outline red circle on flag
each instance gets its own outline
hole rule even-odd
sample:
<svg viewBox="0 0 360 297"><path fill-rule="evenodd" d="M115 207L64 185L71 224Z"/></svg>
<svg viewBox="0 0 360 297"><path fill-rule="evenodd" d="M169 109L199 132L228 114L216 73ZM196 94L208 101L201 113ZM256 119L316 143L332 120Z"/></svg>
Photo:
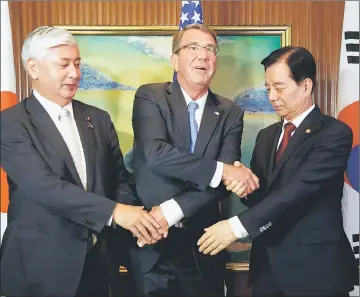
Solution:
<svg viewBox="0 0 360 297"><path fill-rule="evenodd" d="M16 96L13 92L5 91L1 91L1 101L0 99L1 110L3 110L12 106L16 104L17 104L17 100Z"/></svg>
<svg viewBox="0 0 360 297"><path fill-rule="evenodd" d="M9 200L8 199L8 185L6 175L6 174L1 167L1 175L0 173L1 181L1 205L0 203L2 213L6 213L7 212ZM1 110L3 110L12 106L16 104L17 103L17 99L15 94L11 92L7 91L1 91L1 99L0 104Z"/></svg>
<svg viewBox="0 0 360 297"><path fill-rule="evenodd" d="M345 123L352 129L353 135L353 143L352 147L354 147L359 144L359 101L354 101L356 102L351 103L341 110L338 116L338 119Z"/></svg>
<svg viewBox="0 0 360 297"><path fill-rule="evenodd" d="M353 151L359 144L359 101L355 101L347 106L341 110L338 116L338 119L345 123L352 129L353 135L353 141L352 145ZM348 170L346 171L345 178L345 182L350 186L354 188L349 180L355 180L359 175L359 166L352 164L353 166L348 166ZM349 162L356 162L352 153L349 159Z"/></svg>

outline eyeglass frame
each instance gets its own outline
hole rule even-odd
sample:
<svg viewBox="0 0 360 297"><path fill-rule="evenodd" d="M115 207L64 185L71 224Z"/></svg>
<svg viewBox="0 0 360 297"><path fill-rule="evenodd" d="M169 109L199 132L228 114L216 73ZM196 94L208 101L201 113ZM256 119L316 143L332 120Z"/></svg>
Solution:
<svg viewBox="0 0 360 297"><path fill-rule="evenodd" d="M190 50L189 46L194 46L200 48L202 48L206 50L206 52L213 53L216 55L214 56L218 56L219 50L220 49L216 46L209 45L205 46L199 45L201 44L194 43L190 43L182 46L174 52L174 54L178 54L179 51L185 48L188 48L186 49ZM214 48L215 50L215 52L209 51L208 48Z"/></svg>

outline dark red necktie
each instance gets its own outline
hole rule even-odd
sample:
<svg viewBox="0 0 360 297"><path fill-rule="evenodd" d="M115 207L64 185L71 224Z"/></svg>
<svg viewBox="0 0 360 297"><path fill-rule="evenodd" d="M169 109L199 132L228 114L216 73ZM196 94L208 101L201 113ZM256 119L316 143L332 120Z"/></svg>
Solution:
<svg viewBox="0 0 360 297"><path fill-rule="evenodd" d="M286 123L284 126L284 130L283 137L276 154L276 161L278 161L283 153L291 138L291 133L295 131L296 130L296 126L294 124L290 123Z"/></svg>

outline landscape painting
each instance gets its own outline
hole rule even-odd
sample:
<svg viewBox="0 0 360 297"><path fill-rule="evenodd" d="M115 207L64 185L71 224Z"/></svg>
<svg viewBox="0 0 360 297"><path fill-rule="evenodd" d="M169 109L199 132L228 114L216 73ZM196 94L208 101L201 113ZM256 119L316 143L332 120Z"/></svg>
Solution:
<svg viewBox="0 0 360 297"><path fill-rule="evenodd" d="M82 75L76 99L108 111L115 126L120 142L127 168L131 171L131 167L133 135L131 119L134 96L136 91L139 86L146 83L172 81L173 75L173 70L170 62L172 35L177 28L173 27L152 29L151 27L132 29L128 27L123 29L118 27L114 28L88 27L67 27L75 36L78 42L82 58L81 69ZM260 28L224 27L214 27L218 34L219 50L217 72L212 81L211 90L232 100L243 109L245 113L242 143L242 162L248 167L257 133L261 129L279 120L268 100L268 96L264 83L264 71L261 60L274 50L290 43L289 27L282 28L269 26ZM229 247L231 262L240 263L248 263L251 243L248 237ZM237 197L232 197L223 203L223 210L226 216L231 216L237 214L245 209Z"/></svg>

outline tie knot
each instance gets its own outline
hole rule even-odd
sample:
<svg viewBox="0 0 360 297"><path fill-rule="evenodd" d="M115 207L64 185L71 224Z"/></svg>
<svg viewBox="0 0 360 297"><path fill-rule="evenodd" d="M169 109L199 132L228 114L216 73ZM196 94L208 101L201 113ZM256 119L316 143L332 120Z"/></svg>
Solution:
<svg viewBox="0 0 360 297"><path fill-rule="evenodd" d="M285 134L290 134L296 130L296 126L292 123L286 123L284 126L284 134L287 133Z"/></svg>
<svg viewBox="0 0 360 297"><path fill-rule="evenodd" d="M190 114L194 114L197 108L198 110L199 106L196 102L193 101L189 103L188 106L188 111Z"/></svg>
<svg viewBox="0 0 360 297"><path fill-rule="evenodd" d="M59 114L59 119L60 121L67 118L70 118L71 114L69 110L63 107L62 107Z"/></svg>

